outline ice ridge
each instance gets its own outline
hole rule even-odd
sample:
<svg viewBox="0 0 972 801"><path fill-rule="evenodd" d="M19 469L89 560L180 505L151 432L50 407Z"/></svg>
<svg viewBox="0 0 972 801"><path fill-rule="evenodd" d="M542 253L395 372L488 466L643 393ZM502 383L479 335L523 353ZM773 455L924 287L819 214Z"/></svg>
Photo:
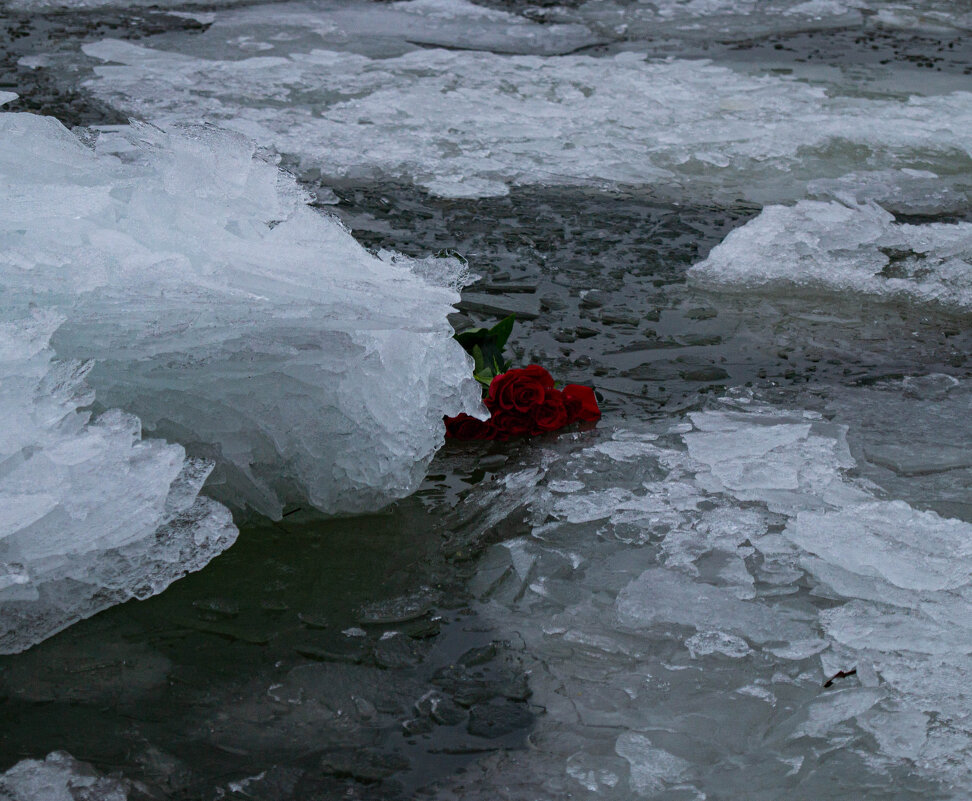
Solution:
<svg viewBox="0 0 972 801"><path fill-rule="evenodd" d="M290 501L332 513L370 510L413 491L443 436L442 416L481 408L466 355L454 340L448 318L466 273L459 259L416 260L385 252L372 256L338 222L310 208L294 180L259 155L247 137L208 126L174 126L168 131L140 124L81 140L51 118L5 112L0 123L0 320L22 320L30 307L56 310L64 319L50 339L58 359L95 362L87 378L102 405L137 415L146 431L184 445L192 455L216 463L207 492L230 505L277 517Z"/></svg>

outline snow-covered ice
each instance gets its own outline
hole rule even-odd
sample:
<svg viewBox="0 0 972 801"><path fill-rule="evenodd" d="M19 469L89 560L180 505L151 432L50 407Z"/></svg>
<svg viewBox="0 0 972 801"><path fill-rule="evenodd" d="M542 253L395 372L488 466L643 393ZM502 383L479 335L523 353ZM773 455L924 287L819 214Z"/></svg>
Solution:
<svg viewBox="0 0 972 801"><path fill-rule="evenodd" d="M454 258L414 260L390 253L368 254L340 223L309 208L294 181L258 155L254 145L242 135L205 126L172 127L168 132L143 124L100 135L95 143L83 142L50 117L0 113L0 280L2 316L8 322L26 317L29 307L56 310L64 319L50 340L58 359L95 360L88 377L100 404L137 415L148 432L185 445L191 454L217 463L208 491L234 505L277 516L286 502L308 503L328 513L372 509L413 491L443 436L442 415L479 409L479 393L448 320L466 267Z"/></svg>
<svg viewBox="0 0 972 801"><path fill-rule="evenodd" d="M182 54L114 39L85 45L84 52L104 62L87 86L98 98L137 118L166 123L204 119L237 130L333 180L394 179L411 181L434 194L449 197L504 195L511 185L649 185L674 194L688 186L731 200L741 197L759 202L798 199L807 181L834 178L859 169L923 168L950 172L972 148L972 93L962 91L906 98L862 96L851 88L797 80L788 76L748 74L703 60L650 60L633 51L609 57L509 55L461 50L425 49L385 58L316 47L306 42L250 57Z"/></svg>

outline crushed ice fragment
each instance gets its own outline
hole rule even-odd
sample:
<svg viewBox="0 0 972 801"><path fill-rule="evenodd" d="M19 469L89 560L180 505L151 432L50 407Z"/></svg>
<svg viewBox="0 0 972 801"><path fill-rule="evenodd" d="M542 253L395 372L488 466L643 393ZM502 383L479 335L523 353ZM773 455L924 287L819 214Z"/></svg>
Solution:
<svg viewBox="0 0 972 801"><path fill-rule="evenodd" d="M6 772L0 775L0 797L14 801L72 801L76 799L89 799L93 801L127 801L132 787L126 781L101 775L89 765L76 760L63 750L49 754L44 760L27 759L17 763Z"/></svg>
<svg viewBox="0 0 972 801"><path fill-rule="evenodd" d="M649 737L635 732L626 732L618 737L615 746L615 752L629 763L630 769L629 779L632 790L642 797L650 797L663 791L666 785L678 781L690 766L688 762L660 748L655 747Z"/></svg>
<svg viewBox="0 0 972 801"><path fill-rule="evenodd" d="M235 541L237 532L227 508L198 494L213 465L187 458L183 447L143 436L139 419L113 408L96 417L81 409L95 399L86 382L89 365L56 361L48 340L63 318L49 311L36 311L33 316L0 324L0 406L4 419L0 435L0 638L0 653L18 652L114 604L156 594L188 572L198 570Z"/></svg>
<svg viewBox="0 0 972 801"><path fill-rule="evenodd" d="M734 658L741 658L751 653L751 649L743 639L737 636L717 631L704 631L689 638L684 642L693 659L711 654L718 653Z"/></svg>

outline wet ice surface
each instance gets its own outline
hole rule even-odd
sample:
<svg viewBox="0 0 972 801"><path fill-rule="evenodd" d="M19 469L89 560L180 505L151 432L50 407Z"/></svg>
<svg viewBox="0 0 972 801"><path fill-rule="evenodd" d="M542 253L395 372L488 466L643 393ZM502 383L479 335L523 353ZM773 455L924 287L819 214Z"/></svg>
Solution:
<svg viewBox="0 0 972 801"><path fill-rule="evenodd" d="M148 602L118 607L0 665L0 692L5 726L0 741L5 769L23 748L42 755L59 747L105 771L119 767L153 797L202 798L409 798L415 788L495 750L520 747L533 721L527 680L519 661L468 607L464 583L482 546L454 529L442 510L466 483L453 487L442 475L431 477L421 492L383 514L328 522L291 515L275 526L251 527L227 555ZM468 479L473 460L460 456L441 465Z"/></svg>
<svg viewBox="0 0 972 801"><path fill-rule="evenodd" d="M528 508L532 535L492 546L472 584L484 616L523 639L535 704L545 709L531 738L534 749L485 761L473 775L447 784L438 798L561 797L779 798L859 797L864 784L871 793L963 797L970 786L972 728L967 693L956 682L968 673L972 524L887 499L877 485L855 478L845 428L815 414L765 405L743 395L690 414L685 422L562 438L483 491L479 504L516 501ZM824 688L827 677L853 668L857 675Z"/></svg>
<svg viewBox="0 0 972 801"><path fill-rule="evenodd" d="M452 447L438 455L420 492L379 515L324 522L303 511L272 525L246 525L237 544L207 567L146 602L116 607L0 664L0 769L91 783L91 771L48 754L66 749L116 788L185 799L444 798L967 798L970 792L969 613L970 493L968 53L966 17L945 3L571 3L558 6L419 2L383 4L295 4L195 13L193 19L118 10L66 16L64 24L11 16L0 84L35 88L11 108L52 111L69 123L118 124L131 111L163 121L208 116L278 151L317 205L337 215L366 247L394 249L416 259L455 247L483 279L464 290L454 325L480 324L516 310L515 360L545 364L561 379L598 385L606 415L597 430L518 446Z"/></svg>
<svg viewBox="0 0 972 801"><path fill-rule="evenodd" d="M327 524L288 517L277 531L246 528L239 544L205 570L147 603L120 607L2 664L6 763L58 749L184 797L315 797L401 798L422 797L696 797L699 791L733 797L806 798L860 796L862 787L910 798L948 798L947 781L966 786L965 618L969 497L968 383L942 373L964 374L964 320L856 298L789 301L784 294L718 296L685 283L684 270L756 210L670 207L636 196L517 194L480 203L430 202L388 185L368 191L343 189L340 210L371 246L395 239L406 252L458 243L485 275L477 291L465 292L461 323L488 318L482 309L519 303L540 316L518 326L519 359L547 363L563 380L597 381L607 416L596 432L483 453L478 446L446 450L420 494L383 515ZM743 405L715 402L721 387L750 380L763 386L768 399ZM838 669L859 673L821 688ZM423 227L397 228L421 210ZM576 223L565 234L563 210L574 209Z"/></svg>

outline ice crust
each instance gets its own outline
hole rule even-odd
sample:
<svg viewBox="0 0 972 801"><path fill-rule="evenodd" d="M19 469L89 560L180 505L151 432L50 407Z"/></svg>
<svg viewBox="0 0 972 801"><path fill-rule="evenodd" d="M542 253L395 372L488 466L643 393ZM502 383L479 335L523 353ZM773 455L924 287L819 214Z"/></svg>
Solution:
<svg viewBox="0 0 972 801"><path fill-rule="evenodd" d="M906 773L935 796L965 798L972 789L972 710L967 685L972 676L972 524L890 499L872 482L850 474L861 466L851 454L847 428L814 412L780 408L738 393L689 416L690 427L667 424L564 438L467 501L490 528L503 514L526 515L532 534L492 546L473 584L481 611L521 646L540 716L530 751L485 759L463 779L442 786L438 798L488 799L503 790L517 798L703 798L858 797L895 792ZM824 679L853 667L858 674L824 690ZM916 420L926 398L912 396ZM920 384L942 384L926 377L908 380Z"/></svg>
<svg viewBox="0 0 972 801"><path fill-rule="evenodd" d="M792 206L767 206L757 218L730 233L704 260L690 270L690 276L700 285L740 291L780 289L850 293L929 304L964 313L972 310L972 223L897 224L893 215L873 202L847 204L840 201L803 200Z"/></svg>
<svg viewBox="0 0 972 801"><path fill-rule="evenodd" d="M569 51L601 41L586 26L573 24L538 24L516 14L462 0L404 0L377 5L372 2L310 0L306 2L274 4L271 14L263 7L237 9L214 15L213 26L198 43L189 43L190 53L199 47L210 56L237 58L243 55L271 55L322 46L369 56L388 57L430 46L437 46L507 53L552 54Z"/></svg>
<svg viewBox="0 0 972 801"><path fill-rule="evenodd" d="M374 509L413 490L443 437L442 415L480 409L478 390L448 320L466 267L453 258L416 261L392 253L368 254L340 223L309 208L294 181L258 155L253 144L239 134L204 126L173 127L167 132L144 124L102 134L91 147L50 118L10 113L0 115L0 312L7 321L25 318L28 307L56 310L64 319L51 340L58 359L95 360L88 377L100 404L137 415L147 431L185 445L191 454L216 462L208 492L228 503L278 517L285 502L308 504L328 513Z"/></svg>
<svg viewBox="0 0 972 801"><path fill-rule="evenodd" d="M316 47L302 39L290 47L275 41L269 54L243 58L223 55L223 37L215 35L211 48L196 45L196 55L178 54L111 39L84 46L85 53L106 62L87 85L99 98L138 118L166 123L200 119L231 127L294 158L306 170L317 170L330 179L388 178L412 181L435 195L459 198L506 194L511 185L651 185L674 193L690 183L696 195L703 188L724 199L746 198L760 202L797 199L810 179L836 178L854 170L917 168L953 172L972 149L972 92L898 98L865 98L833 86L774 75L750 75L702 60L649 60L634 52L609 57L510 55L459 50L425 49L385 58ZM260 37L257 15L270 13L254 8L249 34Z"/></svg>
<svg viewBox="0 0 972 801"><path fill-rule="evenodd" d="M121 601L154 595L185 574L198 569L235 542L237 531L227 508L198 494L213 465L186 457L183 447L156 439L142 439L139 419L116 409L94 416L83 409L95 400L84 379L92 364L55 359L47 341L63 319L47 309L25 320L0 323L0 408L4 411L0 433L0 653L19 652L79 620Z"/></svg>
<svg viewBox="0 0 972 801"><path fill-rule="evenodd" d="M954 31L972 29L972 14L946 0L921 0L905 4L875 0L637 0L630 2L615 0L587 0L576 5L558 5L546 11L543 18L551 21L584 23L603 35L630 38L645 38L664 35L703 39L716 37L734 39L743 39L779 33L866 25L871 28Z"/></svg>
<svg viewBox="0 0 972 801"><path fill-rule="evenodd" d="M388 4L395 16L410 14L433 20L464 18L475 24L478 19L508 25L526 23L526 17L544 23L548 28L581 27L604 41L668 36L692 39L746 39L778 33L856 26L881 29L904 29L937 31L972 30L972 13L946 0L921 0L907 4L875 0L637 0L628 3L615 0L587 0L581 3L526 5L518 9L522 16L460 0L403 0ZM194 0L6 0L9 8L24 11L57 10L79 10L120 6L126 8L145 6L174 10L202 5L228 7L248 4L242 0L222 0L216 4ZM462 46L477 42L478 30L456 33L455 44ZM332 2L302 3L317 10L340 7ZM368 5L360 2L339 4L356 12ZM371 8L380 19L386 10ZM516 32L503 42L515 41Z"/></svg>

